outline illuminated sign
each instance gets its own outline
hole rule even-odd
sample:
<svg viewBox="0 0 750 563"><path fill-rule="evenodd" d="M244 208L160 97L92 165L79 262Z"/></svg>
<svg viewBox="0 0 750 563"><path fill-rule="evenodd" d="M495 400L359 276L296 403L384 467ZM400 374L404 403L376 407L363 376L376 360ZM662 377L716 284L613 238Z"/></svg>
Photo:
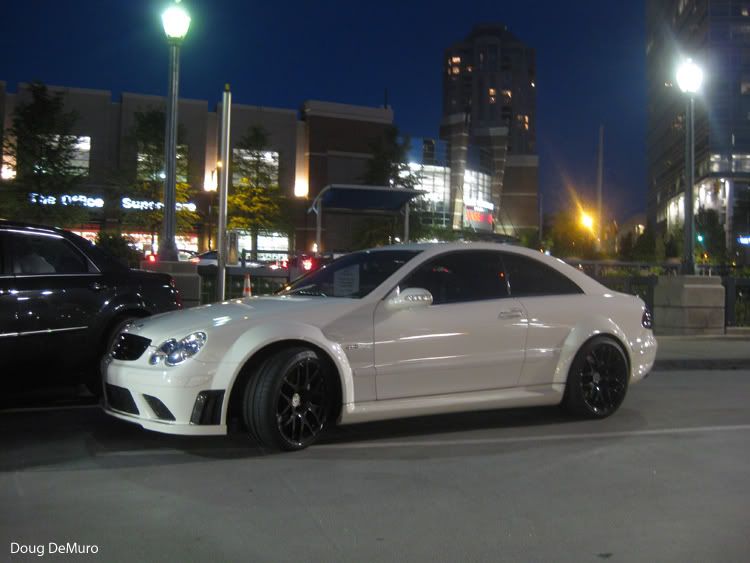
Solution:
<svg viewBox="0 0 750 563"><path fill-rule="evenodd" d="M61 205L68 206L75 205L90 208L103 208L105 203L103 198L95 196L90 196L82 194L54 196L48 196L36 193L29 193L29 199L31 203L46 205ZM121 200L121 208L131 210L161 210L164 206L162 202L158 202L146 200L134 200L124 196ZM176 210L186 210L192 212L196 212L197 208L196 204L191 202L182 203L176 202Z"/></svg>
<svg viewBox="0 0 750 563"><path fill-rule="evenodd" d="M42 194L34 193L30 193L29 196L31 203L37 203L45 205L54 205L58 204L66 206L75 205L91 208L102 208L104 205L104 200L99 197L94 197L81 194L73 195L63 195L58 197L54 196L46 196Z"/></svg>
<svg viewBox="0 0 750 563"><path fill-rule="evenodd" d="M492 231L494 223L494 219L491 212L479 207L465 206L464 214L465 216L465 221L473 230Z"/></svg>
<svg viewBox="0 0 750 563"><path fill-rule="evenodd" d="M737 237L737 241L742 245L746 246L750 246L750 237L749 235L745 235L743 236L739 236Z"/></svg>
<svg viewBox="0 0 750 563"><path fill-rule="evenodd" d="M158 202L146 200L135 200L125 197L121 201L121 206L125 209L150 210L161 210L164 206L162 202ZM195 204L191 202L184 203L176 202L176 210L186 210L194 212L198 209Z"/></svg>

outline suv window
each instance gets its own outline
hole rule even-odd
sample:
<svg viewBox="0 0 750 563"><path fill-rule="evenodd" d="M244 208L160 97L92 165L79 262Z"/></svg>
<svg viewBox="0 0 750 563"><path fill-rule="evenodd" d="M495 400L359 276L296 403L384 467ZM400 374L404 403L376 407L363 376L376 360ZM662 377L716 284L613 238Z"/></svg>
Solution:
<svg viewBox="0 0 750 563"><path fill-rule="evenodd" d="M511 294L516 297L576 294L583 293L580 287L560 272L534 259L520 255L507 253L503 257Z"/></svg>
<svg viewBox="0 0 750 563"><path fill-rule="evenodd" d="M420 266L399 285L401 289L416 287L427 289L433 295L433 304L444 304L503 298L508 296L508 288L500 254L492 251L457 251L437 257Z"/></svg>
<svg viewBox="0 0 750 563"><path fill-rule="evenodd" d="M52 234L28 233L13 233L8 236L7 244L10 250L11 260L14 275L82 274L90 272L88 260L67 241L63 237Z"/></svg>

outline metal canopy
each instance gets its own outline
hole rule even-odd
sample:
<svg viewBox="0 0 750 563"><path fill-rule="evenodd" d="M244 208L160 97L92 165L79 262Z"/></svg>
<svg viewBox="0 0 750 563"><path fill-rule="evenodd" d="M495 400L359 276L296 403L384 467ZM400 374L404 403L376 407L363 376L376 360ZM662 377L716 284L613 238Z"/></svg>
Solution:
<svg viewBox="0 0 750 563"><path fill-rule="evenodd" d="M409 242L409 202L414 198L425 193L419 190L381 186L333 184L324 187L313 201L308 213L312 212L316 213L316 243L319 253L321 249L322 211L324 206L330 209L337 209L355 211L373 211L396 212L403 208L405 212L404 241Z"/></svg>

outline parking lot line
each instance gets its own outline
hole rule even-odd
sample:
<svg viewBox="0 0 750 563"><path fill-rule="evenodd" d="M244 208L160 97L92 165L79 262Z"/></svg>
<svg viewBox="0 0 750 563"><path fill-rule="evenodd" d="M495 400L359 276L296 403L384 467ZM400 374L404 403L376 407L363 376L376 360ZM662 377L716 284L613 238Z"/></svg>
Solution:
<svg viewBox="0 0 750 563"><path fill-rule="evenodd" d="M511 443L562 441L588 439L623 438L673 435L750 430L750 424L738 425L710 426L679 428L670 428L646 430L563 434L532 436L468 439L387 441L376 441L315 445L315 449L361 449L399 447L426 447L484 445Z"/></svg>

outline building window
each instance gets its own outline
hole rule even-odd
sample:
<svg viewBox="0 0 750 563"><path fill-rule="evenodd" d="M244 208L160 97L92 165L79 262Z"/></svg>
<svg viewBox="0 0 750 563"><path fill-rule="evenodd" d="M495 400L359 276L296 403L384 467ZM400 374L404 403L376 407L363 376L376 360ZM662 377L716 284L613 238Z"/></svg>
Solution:
<svg viewBox="0 0 750 563"><path fill-rule="evenodd" d="M506 123L510 122L511 116L511 107L506 105L502 107L501 112L501 119Z"/></svg>
<svg viewBox="0 0 750 563"><path fill-rule="evenodd" d="M520 127L526 130L530 129L529 128L529 116L525 114L518 114L516 117Z"/></svg>
<svg viewBox="0 0 750 563"><path fill-rule="evenodd" d="M270 171L270 180L272 184L278 184L278 168L279 156L278 152L272 151L261 151L259 156L261 164L267 166ZM253 161L258 155L256 151L238 148L233 148L233 156L235 163L241 159L251 166ZM237 185L243 183L249 183L250 179L246 177L242 177L240 173L233 171L232 178L233 185ZM238 167L234 166L235 170Z"/></svg>
<svg viewBox="0 0 750 563"><path fill-rule="evenodd" d="M495 104L496 102L496 89L491 87L489 88L488 89L488 93L489 103L491 104Z"/></svg>
<svg viewBox="0 0 750 563"><path fill-rule="evenodd" d="M740 90L742 95L749 95L750 93L750 79L745 78L741 81L740 86Z"/></svg>
<svg viewBox="0 0 750 563"><path fill-rule="evenodd" d="M138 152L137 156L136 177L138 181L163 181L166 177L164 158L163 153L159 154L159 149L154 148L146 152ZM187 183L188 161L188 146L183 144L176 147L176 182L181 183ZM143 147L148 150L151 147Z"/></svg>
<svg viewBox="0 0 750 563"><path fill-rule="evenodd" d="M71 167L75 169L77 173L84 175L88 175L90 166L91 136L78 136L76 139L75 147L73 156L71 160Z"/></svg>
<svg viewBox="0 0 750 563"><path fill-rule="evenodd" d="M456 64L460 64L461 60L460 56L452 56L451 59L451 63Z"/></svg>
<svg viewBox="0 0 750 563"><path fill-rule="evenodd" d="M460 67L456 66L452 66L454 67L451 67L451 71L450 71L452 75L458 75L460 72Z"/></svg>
<svg viewBox="0 0 750 563"><path fill-rule="evenodd" d="M512 98L512 91L508 89L503 89L505 90L501 90L501 94L506 101L510 101Z"/></svg>

